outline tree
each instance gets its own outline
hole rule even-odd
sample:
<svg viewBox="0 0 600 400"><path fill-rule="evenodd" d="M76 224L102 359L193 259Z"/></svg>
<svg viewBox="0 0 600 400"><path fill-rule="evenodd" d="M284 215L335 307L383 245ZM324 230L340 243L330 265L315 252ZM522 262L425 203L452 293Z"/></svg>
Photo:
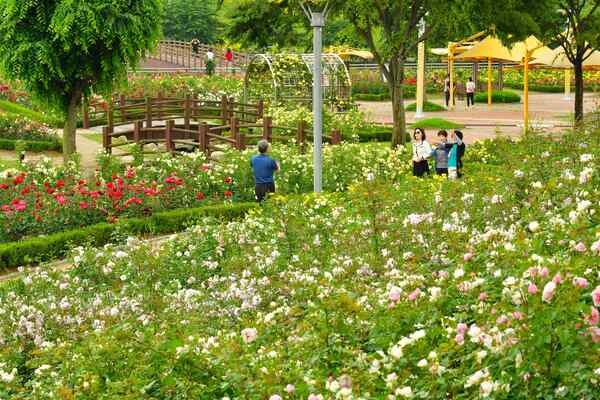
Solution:
<svg viewBox="0 0 600 400"><path fill-rule="evenodd" d="M416 51L418 43L427 37L428 31L419 37L418 30L418 24L423 19L429 20L428 27L440 22L453 7L455 2L451 0L341 0L330 2L335 9L343 13L351 22L358 33L362 37L373 54L377 63L388 83L392 101L393 119L394 124L391 145L395 147L406 142L406 119L405 115L403 85L405 74L405 64L408 57Z"/></svg>
<svg viewBox="0 0 600 400"><path fill-rule="evenodd" d="M216 1L210 0L165 0L166 11L163 23L163 29L165 37L177 40L189 41L194 38L198 39L203 43L213 43L218 35L214 27L218 25L216 15Z"/></svg>
<svg viewBox="0 0 600 400"><path fill-rule="evenodd" d="M33 96L46 101L65 116L63 139L63 151L66 162L76 150L76 134L77 114L83 97L88 96L92 91L98 93L110 93L116 80L126 77L127 68L136 66L140 59L155 46L160 37L163 8L162 0L53 0L0 0L0 67L9 79L20 80Z"/></svg>

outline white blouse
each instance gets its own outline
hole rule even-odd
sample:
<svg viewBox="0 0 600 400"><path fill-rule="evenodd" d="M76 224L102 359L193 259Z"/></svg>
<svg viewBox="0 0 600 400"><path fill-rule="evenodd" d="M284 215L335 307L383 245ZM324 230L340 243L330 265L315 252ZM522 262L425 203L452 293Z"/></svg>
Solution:
<svg viewBox="0 0 600 400"><path fill-rule="evenodd" d="M420 143L413 142L412 144L413 152L413 160L427 159L431 157L432 149L429 143L425 140L424 140Z"/></svg>

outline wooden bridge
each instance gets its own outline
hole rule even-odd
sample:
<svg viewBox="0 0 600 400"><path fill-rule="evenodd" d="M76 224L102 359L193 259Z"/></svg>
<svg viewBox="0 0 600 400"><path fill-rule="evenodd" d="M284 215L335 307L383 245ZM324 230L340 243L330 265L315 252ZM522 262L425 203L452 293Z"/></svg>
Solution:
<svg viewBox="0 0 600 400"><path fill-rule="evenodd" d="M92 125L103 125L102 136L104 149L110 153L116 148L133 145L138 146L143 154L154 154L156 151L145 151L144 146L151 144L163 144L166 152L199 150L209 155L226 147L243 150L250 144L254 144L260 139L265 139L271 142L280 142L295 143L304 151L307 143L312 139L305 121L300 121L295 127L286 127L274 126L272 118L264 115L264 107L262 101L255 104L243 104L225 96L219 101L209 101L198 99L188 95L184 98L163 98L127 99L121 96L105 109L94 104L84 108L83 119L84 128ZM341 144L341 133L335 129L329 136L324 136L324 140L332 144ZM115 129L128 124L131 128ZM124 156L132 153L119 153Z"/></svg>
<svg viewBox="0 0 600 400"><path fill-rule="evenodd" d="M241 52L233 51L233 60L232 65L228 65L225 56L225 50L211 45L203 44L199 44L196 51L190 42L170 40L162 40L154 53L148 54L147 58L151 60L157 60L165 64L158 67L141 67L140 71L149 70L153 72L159 72L163 70L166 72L204 72L206 65L206 53L210 48L213 52L215 65L217 72L230 72L239 71L245 67L249 61L251 55ZM165 65L171 65L167 68Z"/></svg>

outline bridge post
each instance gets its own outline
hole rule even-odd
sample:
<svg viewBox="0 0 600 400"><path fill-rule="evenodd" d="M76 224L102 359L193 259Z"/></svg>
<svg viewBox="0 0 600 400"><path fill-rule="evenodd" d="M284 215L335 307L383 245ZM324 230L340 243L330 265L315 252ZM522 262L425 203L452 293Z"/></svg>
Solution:
<svg viewBox="0 0 600 400"><path fill-rule="evenodd" d="M112 137L110 136L109 127L106 126L102 128L102 133L103 147L105 151L109 154L112 154L112 146L111 148L112 142Z"/></svg>
<svg viewBox="0 0 600 400"><path fill-rule="evenodd" d="M126 99L124 95L122 93L119 97L120 116L122 122L126 122L127 120L126 111L122 109L126 104Z"/></svg>
<svg viewBox="0 0 600 400"><path fill-rule="evenodd" d="M230 118L234 116L235 116L235 101L234 97L229 97L228 100L228 117Z"/></svg>
<svg viewBox="0 0 600 400"><path fill-rule="evenodd" d="M187 93L184 100L184 128L187 130L191 129L190 128L190 124L191 104L191 96Z"/></svg>
<svg viewBox="0 0 600 400"><path fill-rule="evenodd" d="M138 146L142 152L143 150L143 145L140 141L141 139L141 133L143 122L141 121L135 121L134 124L133 138L137 148Z"/></svg>
<svg viewBox="0 0 600 400"><path fill-rule="evenodd" d="M339 145L341 142L341 133L339 129L333 128L331 134L331 144L334 145Z"/></svg>
<svg viewBox="0 0 600 400"><path fill-rule="evenodd" d="M264 108L264 103L262 99L258 101L257 108L257 119L263 118Z"/></svg>
<svg viewBox="0 0 600 400"><path fill-rule="evenodd" d="M221 118L223 122L223 126L227 124L229 118L228 113L228 100L226 95L223 95L221 99Z"/></svg>
<svg viewBox="0 0 600 400"><path fill-rule="evenodd" d="M114 125L113 106L112 101L110 104L109 102L107 113L107 124L109 131L109 133L112 133L114 130Z"/></svg>
<svg viewBox="0 0 600 400"><path fill-rule="evenodd" d="M147 97L146 96L145 103L145 107L146 127L151 129L152 125L152 103L151 98Z"/></svg>
<svg viewBox="0 0 600 400"><path fill-rule="evenodd" d="M272 138L272 117L264 117L263 120L263 139L268 140L266 141L271 142Z"/></svg>
<svg viewBox="0 0 600 400"><path fill-rule="evenodd" d="M201 122L198 126L198 136L199 150L208 155L208 139L207 135L209 128L207 123L205 122Z"/></svg>
<svg viewBox="0 0 600 400"><path fill-rule="evenodd" d="M168 120L165 127L165 144L167 152L171 153L174 151L172 139L172 130L174 126L175 121L173 120Z"/></svg>
<svg viewBox="0 0 600 400"><path fill-rule="evenodd" d="M236 117L231 117L230 122L230 129L232 137L235 141L235 148L239 150L243 150L243 144L238 125L238 122Z"/></svg>

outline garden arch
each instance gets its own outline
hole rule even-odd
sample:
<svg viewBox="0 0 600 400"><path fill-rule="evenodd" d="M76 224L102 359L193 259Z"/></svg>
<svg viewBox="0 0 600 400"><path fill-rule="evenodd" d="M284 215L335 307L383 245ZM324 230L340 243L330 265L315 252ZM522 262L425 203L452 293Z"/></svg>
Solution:
<svg viewBox="0 0 600 400"><path fill-rule="evenodd" d="M312 99L312 71L315 57L311 54L257 54L252 57L247 67L244 84L244 90L245 102L263 99L268 102L275 103L303 103L310 104ZM348 70L342 59L336 54L325 53L321 57L322 73L323 102L331 107L341 106L349 102L351 93L351 82Z"/></svg>

